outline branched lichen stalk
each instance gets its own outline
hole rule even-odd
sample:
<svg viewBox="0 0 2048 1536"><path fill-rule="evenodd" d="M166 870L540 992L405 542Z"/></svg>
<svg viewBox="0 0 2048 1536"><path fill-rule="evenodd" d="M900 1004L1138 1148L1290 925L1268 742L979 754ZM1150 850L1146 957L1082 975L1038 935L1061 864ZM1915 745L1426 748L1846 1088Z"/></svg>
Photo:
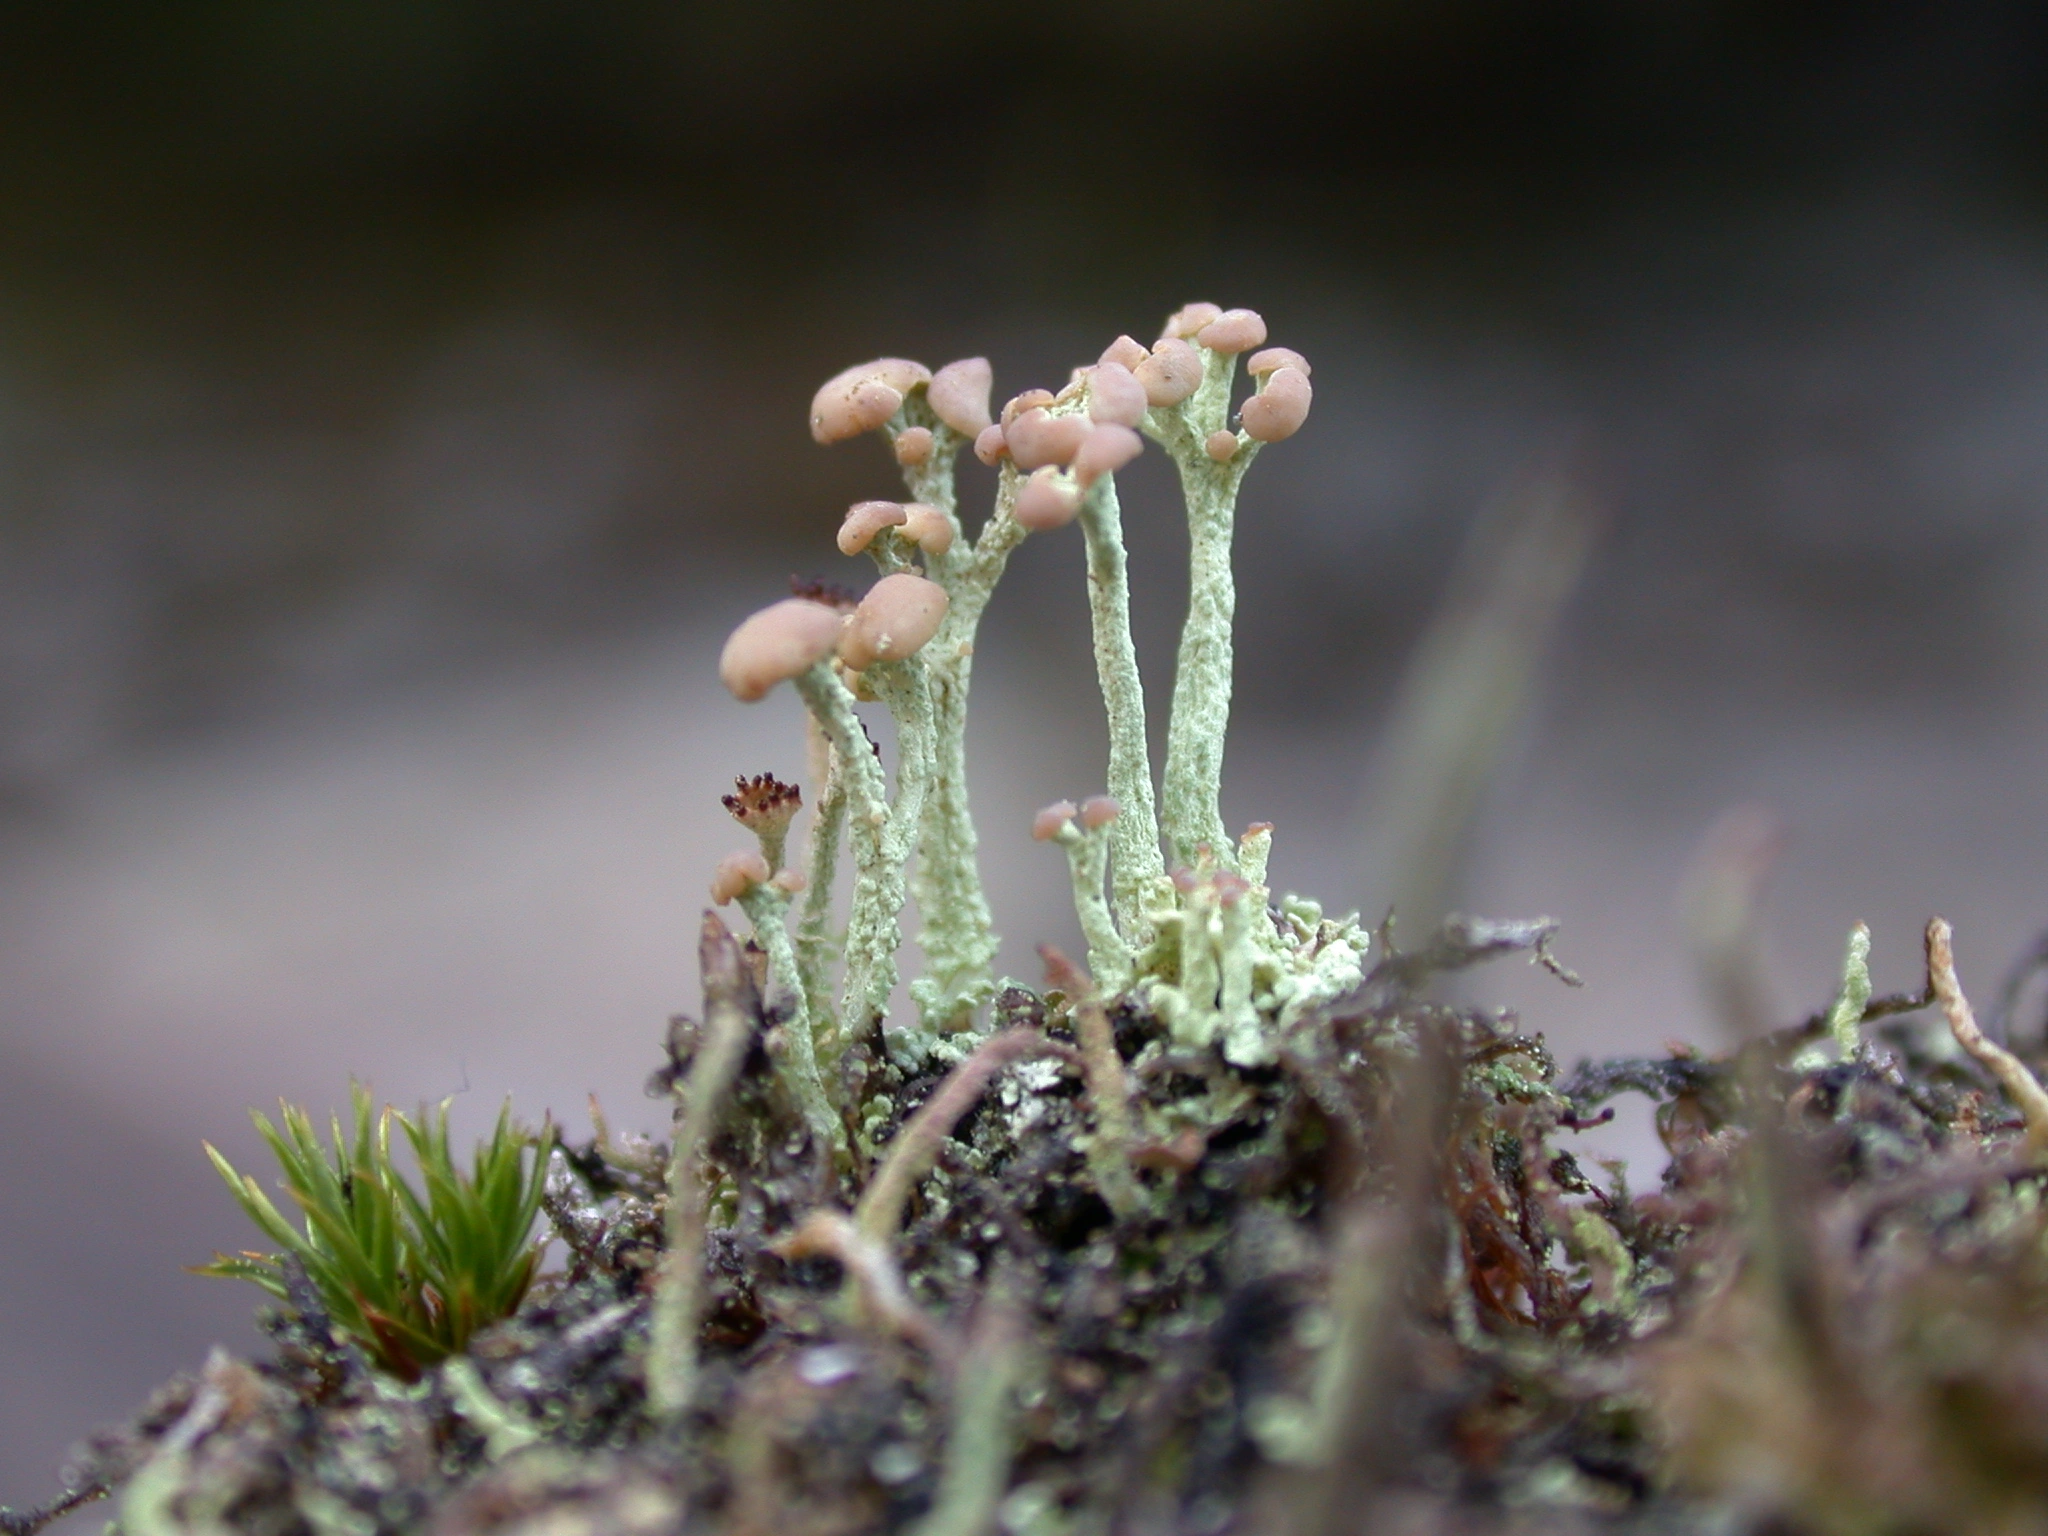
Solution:
<svg viewBox="0 0 2048 1536"><path fill-rule="evenodd" d="M1088 945L1090 970L1103 985L1113 991L1122 989L1131 973L1132 951L1119 932L1103 894L1109 850L1108 838L1116 824L1082 830L1068 821L1054 837L1068 857L1077 917Z"/></svg>
<svg viewBox="0 0 2048 1536"><path fill-rule="evenodd" d="M832 908L839 844L846 824L846 797L839 754L814 717L808 718L813 747L813 780L818 787L805 864L805 897L794 945L796 972L803 990L817 1049L826 1050L828 1062L837 1053L836 1011L829 984L829 969L838 947L832 928Z"/></svg>
<svg viewBox="0 0 2048 1536"><path fill-rule="evenodd" d="M1218 463L1203 448L1208 434L1225 429L1235 357L1210 352L1202 386L1175 411L1150 411L1144 428L1172 454L1180 477L1190 534L1189 606L1178 653L1161 793L1160 822L1172 855L1183 864L1192 865L1205 844L1217 866L1229 868L1235 861L1221 818L1220 797L1224 740L1230 710L1235 594L1231 555L1236 491L1258 445L1241 434L1238 449L1227 462Z"/></svg>
<svg viewBox="0 0 2048 1536"><path fill-rule="evenodd" d="M846 1149L845 1126L833 1111L817 1062L814 1029L793 946L785 922L790 896L774 885L756 883L737 897L767 958L770 987L781 986L790 996L790 1012L782 1027L783 1047L776 1061L777 1070L797 1104L818 1145L842 1154Z"/></svg>
<svg viewBox="0 0 2048 1536"><path fill-rule="evenodd" d="M900 418L903 427L922 427L932 433L931 451L921 463L903 466L903 479L912 499L939 509L953 522L956 544L959 537L955 467L958 453L967 441L937 417L922 394L915 394L905 401ZM902 428L893 426L890 435L892 443Z"/></svg>
<svg viewBox="0 0 2048 1536"><path fill-rule="evenodd" d="M885 775L856 714L852 694L824 661L796 677L795 686L836 752L856 872L846 940L847 961L839 1012L842 1041L858 1037L882 1012L896 980L896 949L900 939L898 917L904 897L902 863L890 861L886 835L892 821Z"/></svg>
<svg viewBox="0 0 2048 1536"><path fill-rule="evenodd" d="M933 721L934 767L923 842L916 872L916 892L923 923L920 940L927 972L916 995L928 1026L942 1030L958 1029L993 992L992 966L999 945L978 870L978 836L972 815L966 775L965 734L971 666L971 641L957 641L942 629L927 669Z"/></svg>
<svg viewBox="0 0 2048 1536"><path fill-rule="evenodd" d="M1142 944L1149 935L1149 913L1162 903L1161 883L1166 875L1152 777L1143 689L1131 630L1128 567L1118 500L1112 476L1098 478L1083 504L1080 516L1086 541L1089 595L1095 657L1110 737L1106 787L1123 809L1111 831L1113 908L1118 928L1132 944Z"/></svg>
<svg viewBox="0 0 2048 1536"><path fill-rule="evenodd" d="M932 714L932 777L916 879L927 975L912 989L927 1027L959 1029L994 992L992 966L999 945L978 871L978 840L968 794L965 739L975 635L995 586L1025 532L1010 515L1020 480L1006 465L992 515L971 546L962 541L928 563L928 573L948 591L949 609L937 633L922 651Z"/></svg>
<svg viewBox="0 0 2048 1536"><path fill-rule="evenodd" d="M905 869L926 830L926 808L934 777L935 720L926 666L920 656L900 662L876 663L865 675L868 687L889 707L897 723L898 755L896 796L880 835L879 857L882 874L872 905L864 908L857 897L849 928L849 967L842 1017L854 1026L864 1028L867 1020L885 1011L897 977L895 953L900 944L899 916L906 894ZM868 967L864 980L855 976L856 965Z"/></svg>

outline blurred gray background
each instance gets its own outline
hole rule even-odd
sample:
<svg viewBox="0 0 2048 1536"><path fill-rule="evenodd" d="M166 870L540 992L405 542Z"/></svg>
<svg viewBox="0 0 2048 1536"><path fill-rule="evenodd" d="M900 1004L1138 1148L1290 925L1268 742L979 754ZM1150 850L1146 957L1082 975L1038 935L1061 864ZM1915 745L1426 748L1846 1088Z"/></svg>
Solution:
<svg viewBox="0 0 2048 1536"><path fill-rule="evenodd" d="M1276 821L1275 883L1377 915L1385 834L1367 814L1389 700L1475 514L1517 474L1568 449L1607 525L1481 821L1462 904L1495 915L1554 914L1582 993L1515 965L1480 980L1477 996L1522 1008L1567 1057L1712 1036L1670 912L1687 851L1725 805L1767 801L1794 832L1767 918L1786 1016L1824 1002L1851 921L1873 924L1879 987L1914 984L1919 924L1937 909L1957 922L1966 982L1984 993L2048 918L2048 36L2038 7L1659 0L1248 7L1182 0L1073 9L431 1L326 8L138 0L0 11L0 1146L0 1502L48 1497L67 1446L217 1342L252 1350L252 1291L179 1270L249 1238L197 1143L261 1169L244 1110L283 1095L325 1108L356 1074L402 1105L452 1094L472 1127L503 1099L581 1131L589 1091L628 1126L662 1119L640 1092L668 1013L694 1006L692 937L710 862L738 841L716 798L734 773L802 769L793 704L734 705L712 670L722 634L796 572L860 580L829 542L839 510L894 483L877 444L813 449L803 411L823 376L876 352L994 358L1000 396L1047 382L1193 297L1254 306L1315 364L1316 412L1247 482L1229 819ZM1027 545L993 606L979 649L973 779L1007 968L1030 978L1038 939L1074 940L1060 863L1024 836L1032 807L1101 786L1077 539ZM1170 493L1156 455L1125 477L1142 656L1162 704L1186 577ZM1591 1140L1657 1170L1640 1113Z"/></svg>

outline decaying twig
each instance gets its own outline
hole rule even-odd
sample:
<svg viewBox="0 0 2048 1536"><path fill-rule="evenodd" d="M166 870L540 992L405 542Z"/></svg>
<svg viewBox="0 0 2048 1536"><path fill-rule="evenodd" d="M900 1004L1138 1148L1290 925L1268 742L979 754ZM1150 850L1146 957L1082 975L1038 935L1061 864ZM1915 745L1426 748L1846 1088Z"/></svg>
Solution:
<svg viewBox="0 0 2048 1536"><path fill-rule="evenodd" d="M0 1506L0 1536L34 1536L48 1525L80 1508L107 1495L109 1490L104 1483L94 1482L67 1492L48 1504L21 1512Z"/></svg>
<svg viewBox="0 0 2048 1536"><path fill-rule="evenodd" d="M932 1510L914 1529L914 1536L983 1536L994 1528L997 1509L1007 1486L1016 1449L1014 1395L1028 1361L1024 1311L1011 1279L999 1272L985 1298L957 1380L942 1472Z"/></svg>
<svg viewBox="0 0 2048 1536"><path fill-rule="evenodd" d="M822 1255L838 1261L858 1290L863 1306L876 1321L935 1357L949 1369L957 1363L958 1345L954 1336L915 1305L887 1246L863 1234L850 1218L841 1212L821 1209L811 1211L799 1226L773 1247L787 1261Z"/></svg>
<svg viewBox="0 0 2048 1536"><path fill-rule="evenodd" d="M687 1405L695 1371L698 1300L702 1281L705 1212L699 1169L716 1114L741 1066L761 1017L758 991L741 946L715 914L706 911L699 943L706 1011L698 1049L687 1080L676 1088L680 1111L669 1172L666 1250L654 1300L648 1391L659 1412L674 1416Z"/></svg>
<svg viewBox="0 0 2048 1536"><path fill-rule="evenodd" d="M1011 1065L1049 1055L1073 1059L1073 1050L1028 1027L1013 1027L993 1035L960 1061L898 1132L874 1178L859 1200L853 1219L862 1233L879 1242L891 1241L900 1227L903 1209L918 1180L933 1166L943 1142L997 1074Z"/></svg>
<svg viewBox="0 0 2048 1536"><path fill-rule="evenodd" d="M1104 1200L1120 1218L1137 1212L1144 1197L1130 1166L1133 1137L1130 1107L1131 1087L1128 1074L1116 1048L1111 1021L1091 979L1053 946L1043 944L1039 949L1050 986L1064 993L1069 999L1090 1099L1096 1111L1097 1131L1091 1143L1089 1161Z"/></svg>
<svg viewBox="0 0 2048 1536"><path fill-rule="evenodd" d="M1513 953L1527 953L1531 963L1541 967L1567 986L1583 986L1581 978L1556 958L1549 947L1560 926L1557 920L1547 917L1499 921L1454 913L1435 928L1421 946L1406 951L1394 948L1392 915L1382 924L1378 940L1383 955L1360 986L1366 996L1405 996L1419 991L1433 977L1455 973Z"/></svg>
<svg viewBox="0 0 2048 1536"><path fill-rule="evenodd" d="M1951 926L1944 918L1931 918L1925 933L1929 988L1941 1005L1951 1031L1958 1044L1993 1075L2021 1113L2026 1125L2026 1146L2031 1153L2048 1152L2048 1093L2022 1061L2002 1046L1988 1039L1979 1027L1955 972Z"/></svg>

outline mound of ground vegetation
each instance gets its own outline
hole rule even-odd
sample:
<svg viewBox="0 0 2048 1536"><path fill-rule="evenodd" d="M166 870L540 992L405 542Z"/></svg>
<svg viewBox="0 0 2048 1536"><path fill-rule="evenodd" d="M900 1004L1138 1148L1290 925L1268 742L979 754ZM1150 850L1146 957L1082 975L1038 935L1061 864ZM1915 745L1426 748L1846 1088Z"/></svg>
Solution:
<svg viewBox="0 0 2048 1536"><path fill-rule="evenodd" d="M769 1059L779 1021L760 993L761 956L707 920L704 1019L676 1019L656 1089L687 1080L712 1047L706 1020L737 1027L738 1055L697 1171L705 1216L688 1407L665 1414L647 1394L672 1148L600 1137L562 1148L544 1202L567 1259L462 1354L402 1381L336 1327L304 1269L264 1319L276 1353L252 1364L221 1355L162 1390L133 1424L95 1440L72 1469L73 1497L118 1489L121 1532L641 1532L2032 1531L2048 1525L2048 1238L2029 1126L1925 1008L1941 991L1865 1005L1885 1038L1837 1057L1821 1016L1716 1059L1685 1053L1559 1068L1508 1016L1428 1001L1431 978L1514 950L1547 957L1548 925L1457 922L1411 953L1390 944L1355 991L1321 1009L1272 1064L1249 1068L1177 1047L1155 1016L1061 992L1006 991L990 1041L947 1071L903 1072L873 1040L845 1054L846 1102L871 1124L879 1165L834 1169ZM1670 1160L1657 1190L1632 1195L1616 1168L1583 1168L1570 1145L1623 1092L1650 1097ZM1120 1214L1098 1178L1088 1036L1103 1028L1128 1091L1125 1160L1138 1196ZM894 1160L917 1177L890 1241L844 1213Z"/></svg>
<svg viewBox="0 0 2048 1536"><path fill-rule="evenodd" d="M1058 390L1027 390L994 412L988 361L873 360L827 381L810 412L820 444L880 434L914 499L852 505L836 542L879 568L865 594L811 581L738 625L719 663L733 696L753 703L789 684L805 708L810 791L759 773L724 800L756 845L719 862L711 892L748 930L704 914L700 1013L674 1021L652 1088L676 1108L667 1143L498 1125L465 1170L449 1149L446 1114L378 1115L366 1093L325 1141L303 1111L259 1124L281 1164L290 1220L253 1177L214 1161L268 1245L206 1266L266 1289L270 1359L215 1357L81 1453L56 1504L0 1520L19 1533L106 1494L121 1536L575 1536L983 1536L1180 1536L1609 1531L1902 1536L2048 1533L2048 1094L2003 1038L2018 981L1982 1030L1956 976L1946 923L1929 924L1924 989L1873 999L1867 930L1852 933L1836 998L1791 1028L1760 1002L1755 916L1769 830L1737 816L1709 840L1686 909L1728 1049L1560 1067L1511 1015L1459 1003L1458 972L1518 954L1575 983L1550 952L1554 924L1453 919L1411 946L1267 885L1270 825L1227 836L1218 804L1231 689L1232 535L1246 469L1308 419L1310 366L1248 310L1178 310L1149 347L1123 335ZM966 718L977 625L1015 547L1078 523L1108 741L1105 793L1047 805L1030 830L1066 857L1086 956L1045 951L1041 985L999 982L966 779ZM1527 648L1519 619L1553 606L1561 584L1539 558L1441 656L1480 710L1461 728L1433 704L1407 758L1418 849L1447 847ZM1114 475L1151 442L1173 461L1188 513L1190 600L1155 779ZM1648 1097L1669 1159L1652 1191L1574 1150L1624 1093ZM970 538L959 517L953 464L968 446L996 475L994 507ZM923 920L908 1007L894 1010L909 898Z"/></svg>

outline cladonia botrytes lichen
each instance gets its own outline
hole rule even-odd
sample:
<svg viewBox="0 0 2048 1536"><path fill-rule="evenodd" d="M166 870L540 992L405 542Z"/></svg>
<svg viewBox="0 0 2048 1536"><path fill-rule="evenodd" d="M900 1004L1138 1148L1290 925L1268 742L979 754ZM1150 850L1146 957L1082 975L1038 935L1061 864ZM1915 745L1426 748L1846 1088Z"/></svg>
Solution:
<svg viewBox="0 0 2048 1536"><path fill-rule="evenodd" d="M1033 832L1066 850L1095 985L1152 1007L1184 1047L1218 1047L1236 1065L1263 1064L1300 1013L1357 982L1369 942L1353 917L1331 922L1312 902L1273 899L1265 881L1272 827L1227 834L1219 800L1232 685L1233 544L1239 489L1261 449L1298 431L1311 407L1310 365L1296 351L1268 346L1258 313L1194 303L1173 314L1150 348L1123 335L1058 390L1028 389L991 411L992 367L976 357L931 370L909 359L881 358L841 372L816 393L809 424L821 445L879 432L889 443L911 500L862 500L847 510L836 539L842 554L869 556L881 577L862 597L817 583L754 614L727 641L720 673L736 697L752 702L789 680L809 712L814 813L802 869L784 867L786 823L747 812L747 783L729 807L760 836L761 849L722 863L713 894L744 906L796 1035L781 1070L822 1133L836 1134L825 1087L838 1054L884 1014L897 979L902 910L913 892L922 918L922 974L910 985L916 1017L891 1023L886 1038L900 1056L959 1056L987 1029L997 943L979 872L965 740L976 630L1013 551L1025 540L1080 523L1095 659L1109 732L1103 794L1047 807ZM1174 672L1163 767L1156 784L1147 738L1145 688L1131 632L1129 578L1115 474L1141 453L1148 438L1174 461L1189 530L1190 598ZM970 535L961 518L954 468L963 449L999 472L992 510ZM878 701L894 720L894 784L856 706ZM836 930L830 897L843 837L854 863L850 911ZM844 956L836 989L827 971Z"/></svg>

